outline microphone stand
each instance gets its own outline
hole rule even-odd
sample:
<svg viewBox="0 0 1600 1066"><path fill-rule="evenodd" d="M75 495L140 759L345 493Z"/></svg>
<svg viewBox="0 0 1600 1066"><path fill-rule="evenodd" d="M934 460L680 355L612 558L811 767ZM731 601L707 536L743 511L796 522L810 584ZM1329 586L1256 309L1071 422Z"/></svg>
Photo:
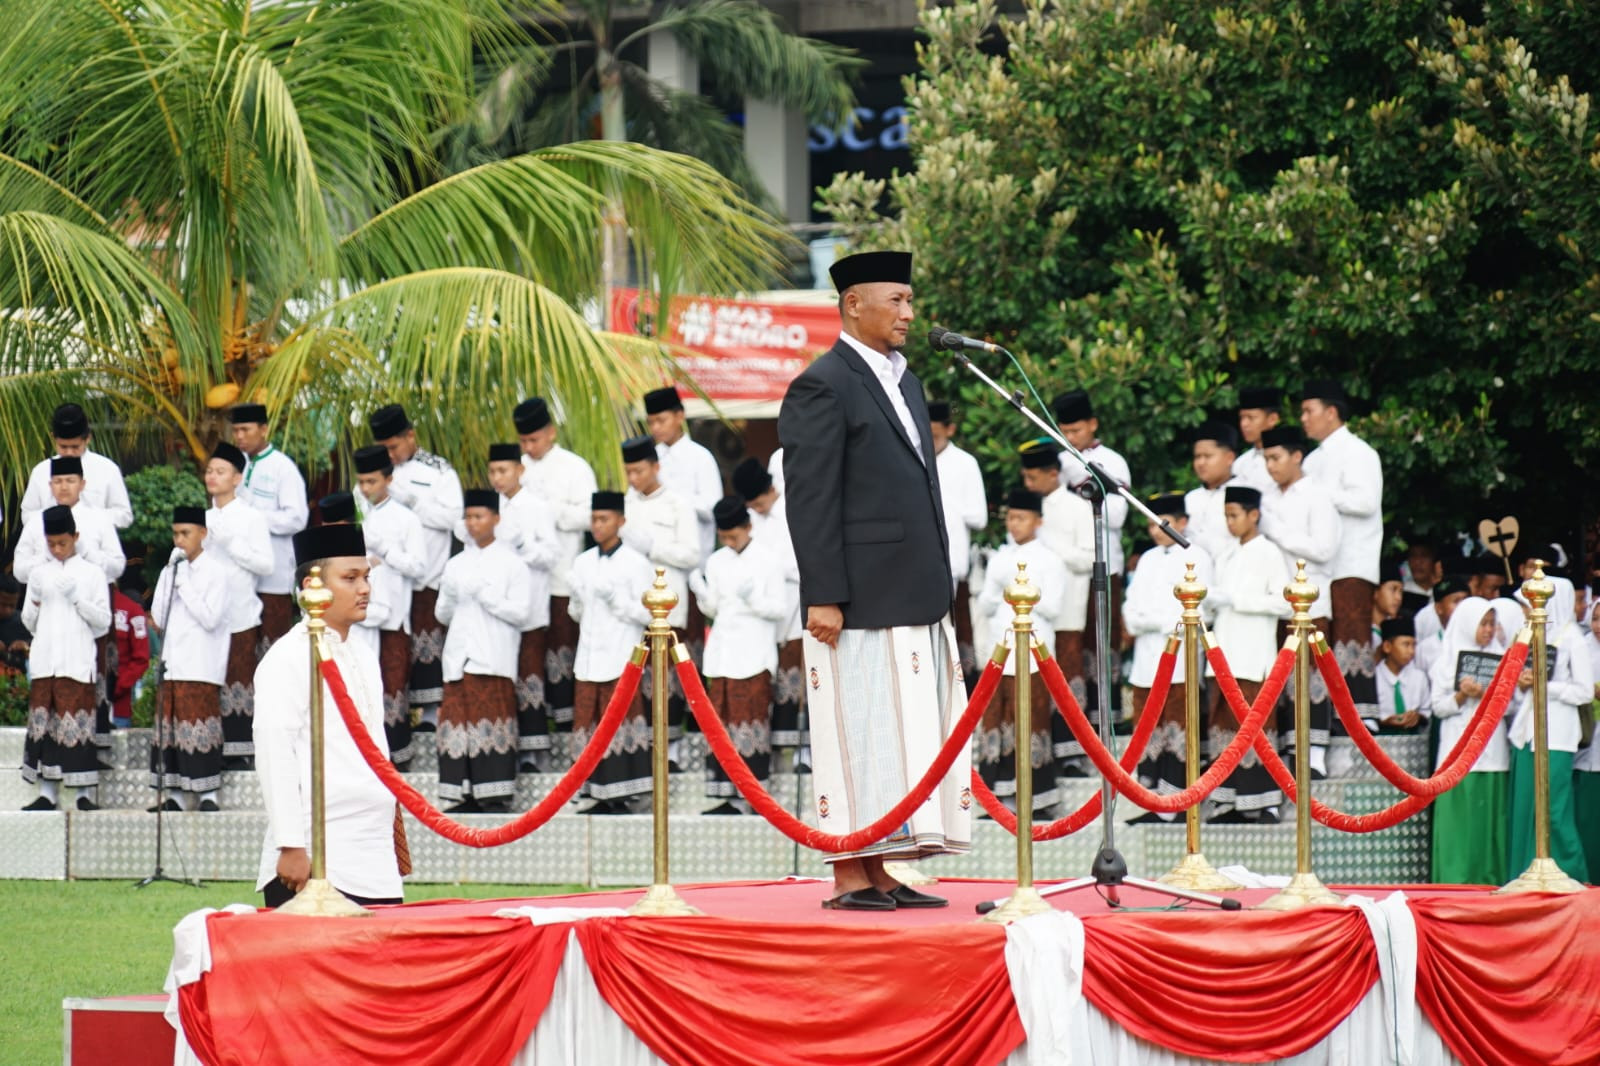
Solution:
<svg viewBox="0 0 1600 1066"><path fill-rule="evenodd" d="M1110 534L1105 512L1107 496L1115 492L1183 548L1191 546L1189 540L1095 462L1090 461L1053 426L1028 408L1020 391L1007 390L974 364L961 348L951 348L953 358L1043 432L1089 472L1089 479L1072 490L1088 499L1093 509L1095 557L1091 574L1091 593L1095 607L1095 642L1097 674L1094 680L1098 703L1098 731L1101 744L1113 751L1110 724L1110 587L1108 566ZM1124 858L1115 846L1114 808L1116 793L1109 779L1102 777L1102 841L1089 875L1038 889L1043 898L1095 886L1112 906L1120 906L1119 891L1123 884L1179 899L1216 906L1226 910L1238 910L1242 905L1235 899L1178 888L1152 880L1129 876ZM975 909L982 915L1005 903L1004 899L979 903ZM995 350L1010 354L996 345Z"/></svg>
<svg viewBox="0 0 1600 1066"><path fill-rule="evenodd" d="M163 821L167 799L165 751L162 738L175 736L172 719L174 709L167 707L163 699L165 682L165 655L166 641L176 589L178 559L174 558L167 567L171 578L168 587L166 621L161 630L161 641L157 651L155 676L157 712L152 748L152 761L157 779L156 830L155 864L153 872L131 886L137 889L159 882L174 883L196 888L203 887L198 879L178 878L165 874L162 863L163 833ZM179 861L186 867L180 850Z"/></svg>

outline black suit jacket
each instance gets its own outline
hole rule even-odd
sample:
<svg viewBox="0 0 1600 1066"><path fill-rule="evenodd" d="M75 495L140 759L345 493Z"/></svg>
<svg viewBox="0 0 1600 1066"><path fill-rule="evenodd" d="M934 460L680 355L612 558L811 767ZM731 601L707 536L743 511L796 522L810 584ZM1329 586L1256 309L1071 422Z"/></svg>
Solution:
<svg viewBox="0 0 1600 1066"><path fill-rule="evenodd" d="M938 623L949 611L953 600L948 541L926 405L919 380L907 370L899 387L915 422L925 463L919 459L881 384L863 358L841 338L790 384L779 414L778 431L784 454L786 512L799 570L802 606L839 604L846 628L881 628Z"/></svg>

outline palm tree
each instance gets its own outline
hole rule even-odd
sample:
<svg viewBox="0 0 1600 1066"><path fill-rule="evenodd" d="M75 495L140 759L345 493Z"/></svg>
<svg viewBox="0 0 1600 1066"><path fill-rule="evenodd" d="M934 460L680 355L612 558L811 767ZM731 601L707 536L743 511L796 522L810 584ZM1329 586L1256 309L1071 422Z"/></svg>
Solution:
<svg viewBox="0 0 1600 1066"><path fill-rule="evenodd" d="M48 412L59 398L88 395L137 433L202 457L221 430L221 409L240 398L264 401L291 453L312 461L365 439L364 413L386 400L406 402L430 446L476 471L487 443L507 435L512 405L534 391L555 398L569 443L610 461L632 397L662 376L661 351L647 340L595 331L582 313L601 297L600 229L611 202L625 210L638 274L717 292L758 284L775 268L781 232L709 164L636 145L595 142L541 148L451 174L441 160L442 130L472 114L484 94L477 61L504 68L530 53L525 0L172 0L155 6L97 0L0 0L0 329L0 488L16 491L33 460L46 453Z"/></svg>
<svg viewBox="0 0 1600 1066"><path fill-rule="evenodd" d="M854 106L853 83L864 62L846 48L791 34L768 10L752 0L678 0L641 7L610 0L572 0L542 54L522 54L489 83L475 126L458 131L457 158L470 163L491 155L559 144L594 136L611 141L630 140L700 158L735 180L750 197L764 201L766 193L752 172L744 152L741 130L697 88L679 88L668 84L625 56L653 34L670 34L694 58L718 97L767 99L804 112L809 121L833 127L850 120ZM546 90L553 74L566 70L570 85L561 91ZM644 25L623 35L617 31L618 12Z"/></svg>

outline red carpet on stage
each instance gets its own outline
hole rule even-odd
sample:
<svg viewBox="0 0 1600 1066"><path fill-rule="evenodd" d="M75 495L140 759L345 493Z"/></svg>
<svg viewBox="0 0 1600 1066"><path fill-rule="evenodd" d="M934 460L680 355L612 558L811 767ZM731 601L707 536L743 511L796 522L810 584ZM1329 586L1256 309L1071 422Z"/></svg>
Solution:
<svg viewBox="0 0 1600 1066"><path fill-rule="evenodd" d="M538 1025L573 935L602 1000L649 1050L669 1063L985 1063L1002 1061L1026 1039L1008 968L1006 928L975 922L973 905L1008 891L1002 883L945 881L934 889L952 900L950 909L880 913L822 911L827 882L791 881L686 887L679 892L709 917L670 919L595 917L543 925L493 915L505 907L626 908L638 891L519 900L430 902L382 909L371 919L326 920L270 914L213 914L206 922L212 969L179 991L184 1037L204 1063L510 1063ZM1366 919L1355 907L1321 907L1286 914L1193 909L1115 913L1090 888L1053 901L1083 919L1083 999L1132 1034L1175 1053L1233 1061L1268 1061L1296 1054L1324 1040L1379 983L1378 952ZM1417 933L1416 1002L1452 1055L1467 1064L1600 1062L1600 894L1510 897L1416 885L1405 890ZM1126 907L1161 907L1166 899L1123 888ZM1237 893L1248 904L1271 894L1264 890Z"/></svg>

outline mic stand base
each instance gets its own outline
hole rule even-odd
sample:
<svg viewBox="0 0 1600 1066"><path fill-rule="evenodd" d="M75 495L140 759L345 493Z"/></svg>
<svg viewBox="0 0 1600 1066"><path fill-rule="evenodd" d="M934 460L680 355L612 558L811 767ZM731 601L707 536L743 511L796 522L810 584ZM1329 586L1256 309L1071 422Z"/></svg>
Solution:
<svg viewBox="0 0 1600 1066"><path fill-rule="evenodd" d="M1243 906L1238 900L1126 875L1126 862L1114 847L1105 847L1098 852L1092 865L1091 875L1039 888L1037 894L1041 899L1091 888L1097 889L1111 906L1121 906L1120 888L1128 886L1180 900L1213 906L1226 911L1239 911ZM978 914L988 914L1005 903L1005 899L979 903L975 908Z"/></svg>

